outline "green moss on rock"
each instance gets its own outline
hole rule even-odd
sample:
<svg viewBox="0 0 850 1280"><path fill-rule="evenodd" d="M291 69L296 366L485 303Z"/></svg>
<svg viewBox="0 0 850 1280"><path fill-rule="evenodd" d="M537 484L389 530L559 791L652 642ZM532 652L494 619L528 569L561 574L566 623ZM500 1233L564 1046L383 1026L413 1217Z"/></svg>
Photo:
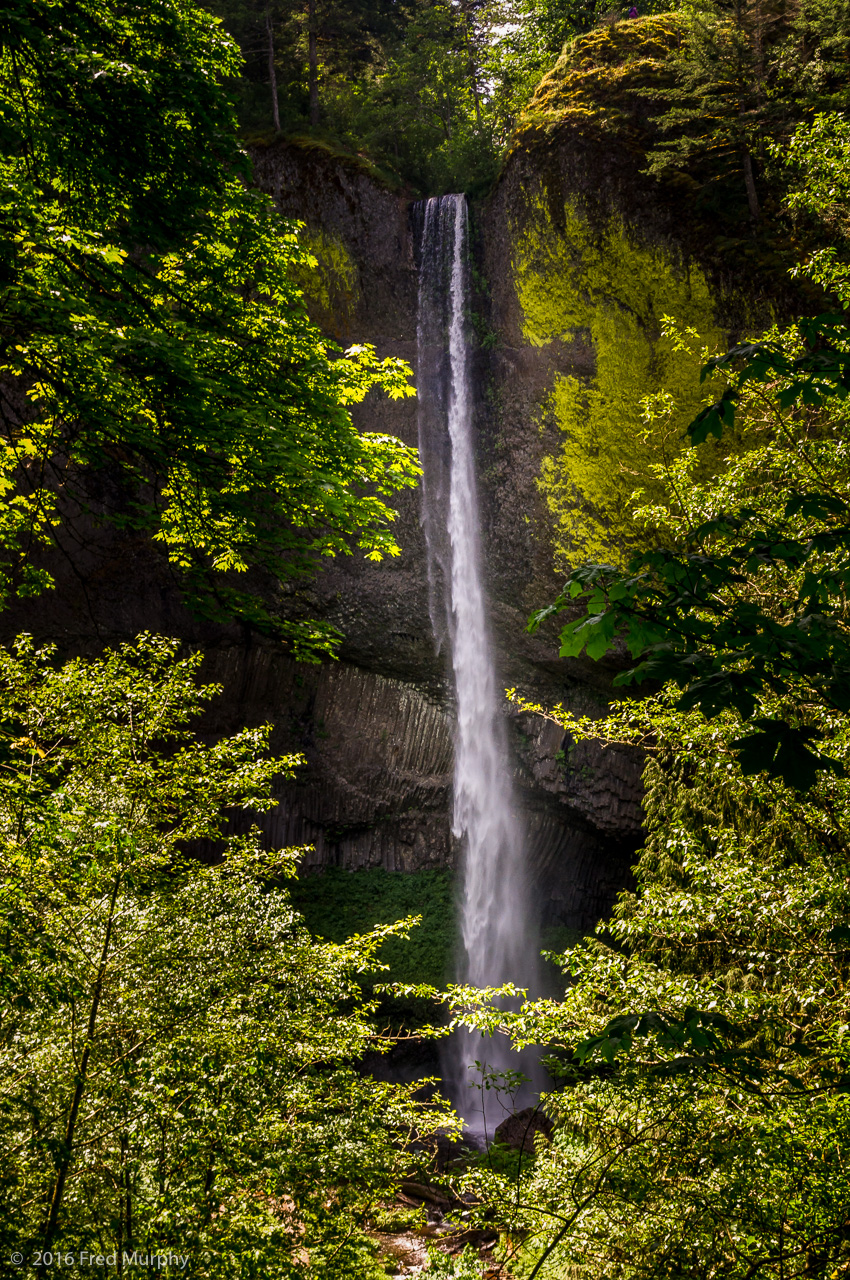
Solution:
<svg viewBox="0 0 850 1280"><path fill-rule="evenodd" d="M450 870L428 870L404 873L373 869L350 871L332 868L320 874L301 876L292 887L292 898L313 934L338 943L354 934L413 915L421 916L423 922L411 932L409 940L390 938L381 949L381 960L388 965L388 972L364 979L367 991L377 982L428 983L440 988L451 979L455 952L458 944L454 876ZM392 1020L410 1025L432 1021L437 1015L433 1006L423 1001L384 997L381 1010Z"/></svg>
<svg viewBox="0 0 850 1280"><path fill-rule="evenodd" d="M536 134L548 135L554 130L568 124L626 135L641 133L640 123L648 114L648 92L671 81L667 57L681 39L681 22L674 13L614 23L568 42L554 67L542 80L521 119L511 149L520 149L529 145Z"/></svg>
<svg viewBox="0 0 850 1280"><path fill-rule="evenodd" d="M347 330L355 313L359 298L359 279L357 266L342 238L328 233L317 227L303 227L299 236L302 245L315 258L316 266L305 266L293 271L295 281L304 294L310 315L329 332L336 334Z"/></svg>
<svg viewBox="0 0 850 1280"><path fill-rule="evenodd" d="M611 216L604 227L592 227L577 205L567 202L554 224L550 194L544 187L528 198L513 233L513 272L527 342L538 347L564 342L576 372L557 373L540 408L540 423L554 422L560 431L560 449L545 458L538 483L556 523L556 559L559 570L584 559L623 562L638 532L632 519L636 489L651 501L660 484L654 470L683 446L685 427L700 405L699 357L675 348L674 342L662 334L662 318L668 316L699 334L699 345L719 346L725 338L715 319L715 301L703 272L696 266L685 267L659 246L641 242L617 216ZM647 426L642 417L642 399L655 392L666 392L678 406L664 425Z"/></svg>

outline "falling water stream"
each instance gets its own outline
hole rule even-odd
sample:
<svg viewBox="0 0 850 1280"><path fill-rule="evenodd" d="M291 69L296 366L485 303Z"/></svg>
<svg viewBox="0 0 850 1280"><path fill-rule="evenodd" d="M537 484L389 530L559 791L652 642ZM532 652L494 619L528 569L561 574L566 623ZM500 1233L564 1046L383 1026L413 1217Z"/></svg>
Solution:
<svg viewBox="0 0 850 1280"><path fill-rule="evenodd" d="M453 832L463 851L460 982L494 987L510 980L520 987L536 987L538 946L524 858L524 835L513 791L484 596L474 449L469 330L468 214L465 197L453 195L428 200L421 211L418 341L419 439L424 472L422 519L427 543L431 620L438 645L449 642L456 698ZM507 1096L481 1088L481 1074L469 1066L477 1059L491 1071L521 1070L534 1076L533 1055L518 1055L501 1034L484 1041L477 1035L457 1034L446 1052L443 1069L447 1087L473 1135L489 1138L510 1107ZM513 1099L513 1106L526 1104L525 1096Z"/></svg>

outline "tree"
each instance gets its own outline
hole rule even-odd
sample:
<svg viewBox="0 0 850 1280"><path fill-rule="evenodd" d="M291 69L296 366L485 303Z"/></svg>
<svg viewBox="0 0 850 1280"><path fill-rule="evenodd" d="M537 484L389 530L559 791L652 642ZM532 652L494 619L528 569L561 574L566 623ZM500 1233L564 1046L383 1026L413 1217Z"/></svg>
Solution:
<svg viewBox="0 0 850 1280"><path fill-rule="evenodd" d="M827 228L833 242L826 254L818 253L809 265L809 272L825 289L836 290L846 304L847 275L835 277L826 268L826 263L841 251L846 259L850 243L850 180L846 167L850 149L850 118L838 112L820 113L816 115L808 127L798 128L787 149L776 147L773 155L792 171L792 188L788 195L788 204L792 211L809 215Z"/></svg>
<svg viewBox="0 0 850 1280"><path fill-rule="evenodd" d="M268 49L269 86L271 91L272 109L272 117L275 131L279 133L281 128L276 67L276 60L273 25L271 13L267 8L265 19Z"/></svg>
<svg viewBox="0 0 850 1280"><path fill-rule="evenodd" d="M500 112L495 99L493 45L506 10L500 0L450 0L435 5L421 0L364 0L343 4L333 0L275 0L267 11L271 16L283 132L319 136L368 159L415 185L424 195L479 186L490 181L495 171L493 123ZM254 0L208 0L240 44L246 60L239 84L241 117L246 129L268 126L267 100L269 36L260 32L261 17Z"/></svg>
<svg viewBox="0 0 850 1280"><path fill-rule="evenodd" d="M327 101L342 83L352 82L361 89L373 73L381 68L387 44L399 39L408 19L408 7L389 0L265 0L210 0L203 6L219 17L238 44L245 60L238 77L241 124L250 129L262 128L269 121L266 86L279 81L279 93L272 96L272 118L283 97L283 129L294 133L327 129ZM274 57L274 78L268 58Z"/></svg>
<svg viewBox="0 0 850 1280"><path fill-rule="evenodd" d="M296 229L279 218L268 201L245 186L246 169L219 81L237 65L234 47L199 8L176 0L128 14L109 0L35 8L21 0L0 18L5 51L0 70L0 114L3 130L0 371L6 379L1 415L6 444L3 457L2 590L32 593L50 584L33 551L99 508L105 518L146 530L165 547L196 607L216 616L235 613L289 638L303 655L332 642L326 629L273 616L261 592L239 589L239 575L259 570L271 585L313 573L323 557L361 549L374 559L399 551L389 529L395 513L384 499L419 476L414 452L390 437L357 433L347 407L378 385L394 397L412 394L406 365L357 346L342 357L310 322L288 270L312 262L298 246ZM101 497L106 479L115 492L105 505Z"/></svg>
<svg viewBox="0 0 850 1280"><path fill-rule="evenodd" d="M818 770L837 767L819 745L829 738L828 712L849 710L850 654L843 615L850 525L843 457L844 397L850 389L850 334L839 316L825 316L711 360L708 372L741 360L742 367L717 403L703 411L691 428L696 442L731 425L736 406L750 416L750 424L791 442L790 454L777 447L771 456L782 502L755 489L730 507L728 486L714 487L704 520L682 511L674 545L650 548L632 561L626 574L608 566L588 565L573 571L559 600L535 616L532 626L584 599L588 611L568 622L561 635L561 654L599 656L624 644L633 661L614 678L617 686L647 680L673 681L681 688L681 710L697 707L709 717L732 708L750 730L737 743L746 772L767 771L802 789L811 785Z"/></svg>
<svg viewBox="0 0 850 1280"><path fill-rule="evenodd" d="M485 17L478 6L459 7L448 3L415 5L402 40L388 47L382 73L369 90L349 105L352 134L363 138L370 153L384 157L422 192L429 195L462 190L491 181L495 162L489 106L484 97L486 74L484 57Z"/></svg>
<svg viewBox="0 0 850 1280"><path fill-rule="evenodd" d="M621 895L612 917L561 957L565 989L562 997L528 1004L510 1019L515 1044L547 1044L555 1086L541 1104L553 1128L518 1169L481 1166L464 1186L491 1209L514 1246L512 1274L551 1280L576 1270L593 1279L646 1280L656 1276L774 1280L841 1274L850 1260L850 1198L845 1171L850 1152L848 1001L850 950L847 831L850 801L848 782L823 775L805 797L771 778L743 776L735 758L736 719L726 712L714 721L675 709L675 690L621 705L600 723L554 713L571 737L634 744L646 753L645 843L637 858L634 889ZM454 1013L479 1029L507 1024L510 1016L467 993L458 993ZM833 752L847 761L850 737L847 716L831 718Z"/></svg>
<svg viewBox="0 0 850 1280"><path fill-rule="evenodd" d="M299 851L263 853L256 831L234 836L227 814L268 809L274 775L290 775L297 758L269 759L267 727L203 746L189 726L217 690L195 684L199 657L178 659L178 643L147 636L95 661L56 662L54 653L20 639L12 653L0 652L0 698L3 726L0 778L0 919L4 940L0 985L1 1164L0 1244L6 1252L189 1254L193 1274L211 1276L372 1276L372 1252L361 1230L366 1214L411 1164L410 1141L439 1121L439 1112L413 1102L414 1088L380 1084L356 1069L365 1050L379 1048L358 976L374 968L380 942L406 926L391 926L339 945L314 942L290 905L286 885ZM214 866L187 853L202 841L224 844Z"/></svg>
<svg viewBox="0 0 850 1280"><path fill-rule="evenodd" d="M340 945L316 943L292 908L285 886L300 851L265 852L249 815L271 808L273 779L292 775L297 758L268 759L268 727L205 746L188 727L215 691L195 687L199 657L178 659L179 642L146 637L98 660L65 662L22 637L0 665L0 1246L29 1264L87 1266L86 1257L114 1255L116 1268L175 1265L211 1277L375 1277L379 1269L364 1227L378 1199L391 1193L432 1130L453 1118L414 1100L418 1088L380 1084L362 1072L363 1054L391 1043L376 1032L359 984L394 925ZM237 66L233 47L214 22L187 0L132 7L94 0L35 6L20 1L2 12L0 258L3 454L2 595L33 593L50 585L36 550L96 516L148 532L165 546L198 608L240 615L287 636L302 655L328 646L327 633L274 616L266 594L236 588L237 573L298 580L323 556L360 547L375 558L395 552L386 497L417 480L416 455L393 439L356 433L346 408L374 386L410 395L406 367L364 348L338 353L309 322L288 268L310 264L292 227L251 190L220 81Z"/></svg>
<svg viewBox="0 0 850 1280"><path fill-rule="evenodd" d="M632 748L644 757L645 833L632 888L621 894L612 916L561 957L565 994L508 1012L493 1003L494 992L457 991L451 997L453 1019L483 1032L508 1028L517 1048L544 1043L555 1087L541 1102L551 1125L550 1137L538 1136L535 1152L507 1169L483 1162L464 1182L515 1242L512 1271L528 1280L573 1274L634 1280L660 1276L765 1280L841 1275L850 1265L850 1196L845 1171L850 1152L850 1008L850 879L850 714L842 689L847 663L850 335L844 314L834 313L776 330L707 363L706 376L734 372L690 428L694 442L737 425L740 445L709 480L700 479L699 447L683 451L665 470L666 495L638 513L649 544L626 573L596 565L575 570L553 612L573 612L562 634L562 652L612 657L622 671L616 683L650 680L641 698L620 698L600 720L517 701L525 715L547 715L563 727L566 769L574 742L586 738ZM790 202L809 214L820 207L832 226L845 226L846 124L832 115L797 131L786 159L804 181ZM806 270L848 306L846 242L815 256ZM670 411L662 398L647 400L649 416Z"/></svg>
<svg viewBox="0 0 850 1280"><path fill-rule="evenodd" d="M649 153L649 172L659 175L683 169L704 198L718 187L728 190L729 180L742 181L750 220L757 223L761 213L756 170L766 175L768 141L788 138L810 112L844 98L850 35L850 10L844 2L807 5L791 8L764 0L701 0L681 6L682 42L669 61L676 80L670 87L652 91L654 99L666 100L666 108L655 120L663 135Z"/></svg>
<svg viewBox="0 0 850 1280"><path fill-rule="evenodd" d="M493 84L491 108L496 120L496 129L499 146L505 146L521 114L545 73L554 65L568 40L591 30L605 8L601 0L504 0L493 7L486 61L488 75Z"/></svg>

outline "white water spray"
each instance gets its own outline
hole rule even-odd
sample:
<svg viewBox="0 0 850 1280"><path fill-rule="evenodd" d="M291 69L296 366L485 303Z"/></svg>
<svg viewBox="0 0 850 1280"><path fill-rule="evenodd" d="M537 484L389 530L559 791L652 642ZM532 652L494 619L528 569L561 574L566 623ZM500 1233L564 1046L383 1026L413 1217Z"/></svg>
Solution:
<svg viewBox="0 0 850 1280"><path fill-rule="evenodd" d="M478 986L494 986L510 981L521 987L537 986L537 931L533 923L524 857L524 834L514 798L492 654L482 580L468 332L467 206L464 196L447 196L426 202L421 239L418 342L419 439L423 465L423 521L428 549L431 615L437 640L449 639L457 705L454 781L453 832L463 846L462 955L458 980ZM473 1131L492 1139L493 1128L510 1108L508 1097L489 1091L473 1092L468 1086L482 1081L468 1066L475 1060L484 1061L490 1071L522 1070L534 1075L533 1055L513 1053L505 1037L456 1036L443 1067L452 1096Z"/></svg>

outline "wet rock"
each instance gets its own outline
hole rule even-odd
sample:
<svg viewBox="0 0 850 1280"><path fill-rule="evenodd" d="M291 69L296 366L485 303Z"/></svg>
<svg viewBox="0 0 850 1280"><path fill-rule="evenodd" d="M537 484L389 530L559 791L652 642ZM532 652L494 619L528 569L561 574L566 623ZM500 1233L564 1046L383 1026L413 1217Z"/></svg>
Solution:
<svg viewBox="0 0 850 1280"><path fill-rule="evenodd" d="M517 1150L533 1154L535 1149L534 1138L537 1133L541 1133L547 1138L551 1137L552 1123L538 1108L528 1107L507 1117L495 1130L495 1141Z"/></svg>

